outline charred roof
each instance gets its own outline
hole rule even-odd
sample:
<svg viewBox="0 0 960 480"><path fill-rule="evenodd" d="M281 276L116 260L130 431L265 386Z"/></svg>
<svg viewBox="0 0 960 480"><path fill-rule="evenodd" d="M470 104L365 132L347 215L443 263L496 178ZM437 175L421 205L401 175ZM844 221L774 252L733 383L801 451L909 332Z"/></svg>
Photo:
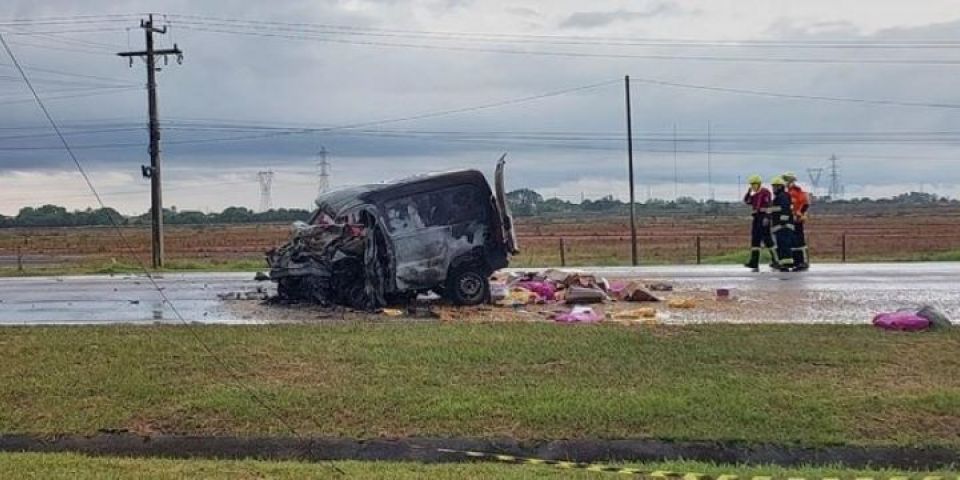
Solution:
<svg viewBox="0 0 960 480"><path fill-rule="evenodd" d="M490 188L484 176L480 171L471 169L448 172L431 173L375 184L369 184L341 189L322 194L316 199L317 207L330 215L335 216L347 209L365 203L378 203L388 198L412 194L425 189L443 188L449 186L468 184L482 185L486 190Z"/></svg>

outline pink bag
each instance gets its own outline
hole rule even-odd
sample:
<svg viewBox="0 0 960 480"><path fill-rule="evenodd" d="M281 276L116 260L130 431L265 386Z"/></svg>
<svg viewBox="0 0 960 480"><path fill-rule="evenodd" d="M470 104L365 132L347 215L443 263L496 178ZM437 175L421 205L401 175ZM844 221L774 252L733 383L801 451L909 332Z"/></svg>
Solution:
<svg viewBox="0 0 960 480"><path fill-rule="evenodd" d="M536 293L540 298L546 301L554 301L556 290L550 283L537 281L523 281L516 284L517 286Z"/></svg>
<svg viewBox="0 0 960 480"><path fill-rule="evenodd" d="M604 318L592 309L592 308L584 306L575 306L571 311L564 313L558 313L554 316L554 320L558 322L571 323L577 323L581 322L588 323L597 322Z"/></svg>
<svg viewBox="0 0 960 480"><path fill-rule="evenodd" d="M911 312L894 312L892 313L882 313L875 316L872 322L874 326L884 329L890 330L909 331L920 331L928 329L930 325L930 321Z"/></svg>

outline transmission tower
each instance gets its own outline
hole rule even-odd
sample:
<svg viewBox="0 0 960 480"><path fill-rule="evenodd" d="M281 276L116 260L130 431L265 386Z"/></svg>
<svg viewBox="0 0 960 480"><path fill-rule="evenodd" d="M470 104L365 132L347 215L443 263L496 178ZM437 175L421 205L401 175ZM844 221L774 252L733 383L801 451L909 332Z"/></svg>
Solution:
<svg viewBox="0 0 960 480"><path fill-rule="evenodd" d="M817 168L807 168L807 172L811 182L811 190L814 196L819 196L819 190L820 182L824 168L819 167Z"/></svg>
<svg viewBox="0 0 960 480"><path fill-rule="evenodd" d="M317 164L319 181L318 186L318 193L322 194L330 189L330 182L329 163L327 159L327 151L325 147L321 146L318 156Z"/></svg>
<svg viewBox="0 0 960 480"><path fill-rule="evenodd" d="M837 163L837 159L836 155L831 155L830 160L830 183L828 191L828 196L832 199L837 199L842 198L844 189L841 183Z"/></svg>
<svg viewBox="0 0 960 480"><path fill-rule="evenodd" d="M260 206L259 210L262 212L270 210L272 207L272 183L275 172L269 171L261 171L257 173L260 190Z"/></svg>

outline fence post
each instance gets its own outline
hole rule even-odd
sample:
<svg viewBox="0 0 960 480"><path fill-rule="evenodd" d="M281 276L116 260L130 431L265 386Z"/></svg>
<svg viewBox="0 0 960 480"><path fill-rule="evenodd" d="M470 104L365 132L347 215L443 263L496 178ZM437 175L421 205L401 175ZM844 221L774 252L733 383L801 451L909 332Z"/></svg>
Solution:
<svg viewBox="0 0 960 480"><path fill-rule="evenodd" d="M844 231L841 238L841 263L846 263L847 255L847 235Z"/></svg>
<svg viewBox="0 0 960 480"><path fill-rule="evenodd" d="M559 244L560 260L561 266L564 267L566 266L565 257L565 241L563 237L562 236L559 240Z"/></svg>
<svg viewBox="0 0 960 480"><path fill-rule="evenodd" d="M699 265L701 264L701 238L698 234L696 237L696 264Z"/></svg>
<svg viewBox="0 0 960 480"><path fill-rule="evenodd" d="M23 267L22 246L17 246L17 271L22 274L24 270Z"/></svg>

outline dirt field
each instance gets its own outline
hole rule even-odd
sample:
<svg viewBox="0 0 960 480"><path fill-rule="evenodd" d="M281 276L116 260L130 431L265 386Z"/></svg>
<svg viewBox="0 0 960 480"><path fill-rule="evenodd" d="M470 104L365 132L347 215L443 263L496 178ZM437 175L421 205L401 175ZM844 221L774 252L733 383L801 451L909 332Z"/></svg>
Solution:
<svg viewBox="0 0 960 480"><path fill-rule="evenodd" d="M808 241L814 258L821 261L858 260L950 260L960 249L960 211L950 215L858 216L823 216L813 218L808 226ZM124 228L125 243L110 227L66 227L58 228L0 229L0 268L16 268L18 254L26 268L93 265L113 262L132 263L131 253L149 259L149 230L141 227ZM630 260L630 236L628 218L617 217L582 220L553 220L519 219L518 231L522 252L512 263L519 267L561 264L560 246L564 247L563 259L567 265L626 265ZM748 218L728 217L671 218L670 217L639 218L638 227L640 261L644 264L697 263L698 254L703 263L739 262L748 245ZM166 230L167 259L188 266L243 261L253 265L260 261L264 251L286 240L289 230L288 224L168 226Z"/></svg>

